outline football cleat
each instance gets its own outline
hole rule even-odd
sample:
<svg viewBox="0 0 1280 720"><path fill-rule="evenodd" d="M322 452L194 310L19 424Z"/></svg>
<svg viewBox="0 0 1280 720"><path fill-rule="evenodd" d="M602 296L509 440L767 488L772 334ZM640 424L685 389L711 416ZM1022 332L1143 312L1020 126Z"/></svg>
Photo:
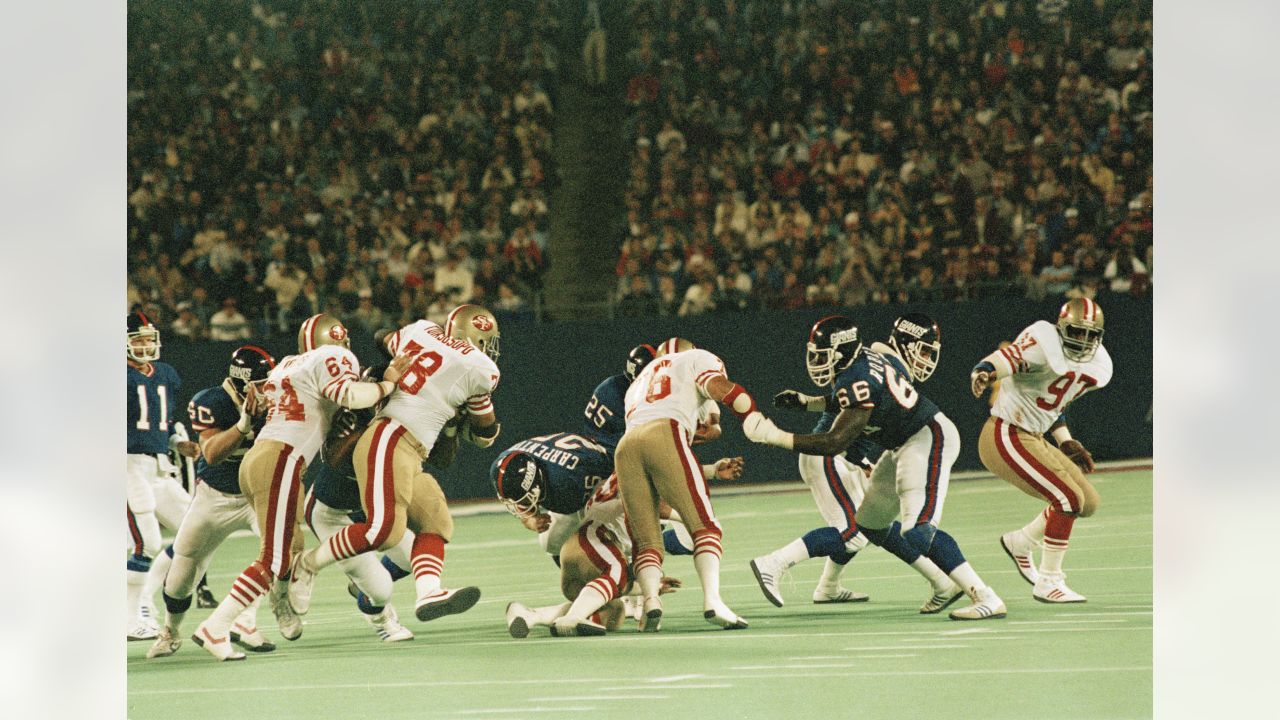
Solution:
<svg viewBox="0 0 1280 720"><path fill-rule="evenodd" d="M1070 589L1065 583L1065 573L1041 573L1033 589L1033 598L1039 602L1050 603L1081 603L1086 602L1086 597Z"/></svg>
<svg viewBox="0 0 1280 720"><path fill-rule="evenodd" d="M642 614L639 621L639 628L641 632L659 632L663 613L662 603L658 597L645 599L642 606Z"/></svg>
<svg viewBox="0 0 1280 720"><path fill-rule="evenodd" d="M159 657L164 657L173 655L181 646L181 639L174 636L168 627L163 627L159 632L152 647L148 649L146 656L149 660Z"/></svg>
<svg viewBox="0 0 1280 720"><path fill-rule="evenodd" d="M313 592L316 573L314 569L314 562L315 552L313 548L293 556L291 579L288 585L288 600L294 611L300 615L304 615L308 612Z"/></svg>
<svg viewBox="0 0 1280 720"><path fill-rule="evenodd" d="M127 636L127 641L135 641L152 640L158 636L160 629L152 619L148 618L140 618L133 628L128 631Z"/></svg>
<svg viewBox="0 0 1280 720"><path fill-rule="evenodd" d="M756 578L763 593L767 600L777 607L782 607L784 603L780 591L779 582L782 572L786 569L784 563L771 554L754 558L750 563L751 569Z"/></svg>
<svg viewBox="0 0 1280 720"><path fill-rule="evenodd" d="M554 621L550 628L551 635L555 637L586 636L602 636L606 634L606 630L604 626L589 619L582 619L563 616Z"/></svg>
<svg viewBox="0 0 1280 720"><path fill-rule="evenodd" d="M281 635L286 639L292 641L296 640L302 635L303 625L300 616L296 613L289 600L286 593L281 593L273 590L268 595L272 612L276 618Z"/></svg>
<svg viewBox="0 0 1280 720"><path fill-rule="evenodd" d="M739 616L731 610L722 602L718 602L704 609L704 618L710 623L726 630L746 629L748 625L747 621Z"/></svg>
<svg viewBox="0 0 1280 720"><path fill-rule="evenodd" d="M481 592L478 587L470 586L459 589L441 589L434 592L425 597L418 599L415 608L415 614L418 620L425 622L449 615L462 613L473 607L480 600Z"/></svg>
<svg viewBox="0 0 1280 720"><path fill-rule="evenodd" d="M1039 573L1034 563L1034 559L1032 555L1034 545L1020 529L1003 534L1000 540L1002 547L1014 563L1021 576L1030 584L1035 585L1039 577Z"/></svg>
<svg viewBox="0 0 1280 720"><path fill-rule="evenodd" d="M964 590L952 582L948 588L940 591L936 591L932 596L919 610L919 614L936 614L948 607L964 596Z"/></svg>
<svg viewBox="0 0 1280 720"><path fill-rule="evenodd" d="M231 641L245 650L258 653L265 653L274 651L277 647L261 633L256 626L247 625L237 620L232 626L229 636Z"/></svg>
<svg viewBox="0 0 1280 720"><path fill-rule="evenodd" d="M506 619L508 631L513 638L521 639L528 636L532 622L532 612L524 605L518 602L510 602L506 609Z"/></svg>
<svg viewBox="0 0 1280 720"><path fill-rule="evenodd" d="M197 607L203 609L212 609L218 607L218 601L206 584L197 588L195 594Z"/></svg>
<svg viewBox="0 0 1280 720"><path fill-rule="evenodd" d="M387 605L382 612L375 615L365 615L366 619L374 629L383 642L396 642L414 640L414 635L410 630L399 623L397 614L393 606Z"/></svg>
<svg viewBox="0 0 1280 720"><path fill-rule="evenodd" d="M639 621L642 616L643 601L641 597L637 596L628 595L620 598L626 617L632 619Z"/></svg>
<svg viewBox="0 0 1280 720"><path fill-rule="evenodd" d="M837 586L832 592L821 588L815 588L812 598L814 604L826 604L860 602L865 602L869 600L869 595Z"/></svg>
<svg viewBox="0 0 1280 720"><path fill-rule="evenodd" d="M192 636L193 641L212 655L216 659L220 661L228 661L243 660L247 658L245 654L234 650L229 636L216 637L210 632L203 622Z"/></svg>
<svg viewBox="0 0 1280 720"><path fill-rule="evenodd" d="M1005 605L992 588L986 587L979 591L977 601L970 605L951 612L949 616L952 620L979 620L1004 618L1007 614Z"/></svg>

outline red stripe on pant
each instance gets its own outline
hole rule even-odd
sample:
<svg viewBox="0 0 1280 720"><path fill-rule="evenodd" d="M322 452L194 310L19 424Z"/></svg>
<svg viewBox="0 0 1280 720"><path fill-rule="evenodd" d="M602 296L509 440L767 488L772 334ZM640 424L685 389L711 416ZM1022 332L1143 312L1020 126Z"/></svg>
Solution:
<svg viewBox="0 0 1280 720"><path fill-rule="evenodd" d="M140 530L137 525L136 519L131 509L127 507L127 520L129 528L134 544L134 549L133 554L140 556L144 555L144 542Z"/></svg>
<svg viewBox="0 0 1280 720"><path fill-rule="evenodd" d="M593 522L589 521L579 528L578 535L579 542L585 553L598 570L604 573L603 577L613 586L613 595L621 587L620 576L625 576L625 566L616 550L611 554L612 557L608 560L598 552L591 542L591 535L595 535L605 547L611 547L611 543L606 540L603 527L595 526Z"/></svg>
<svg viewBox="0 0 1280 720"><path fill-rule="evenodd" d="M375 430L370 447L367 482L365 491L366 515L370 520L363 526L368 529L364 533L370 548L380 548L388 540L395 521L395 484L393 460L395 450L400 439L406 433L406 428L402 425L391 431L382 455L383 471L381 475L375 473L376 461L379 455L379 446L387 433L388 422L384 421ZM377 499L382 501L382 513L376 513L375 509ZM375 528L372 524L380 514L379 524ZM369 539L368 532L373 532L373 537Z"/></svg>
<svg viewBox="0 0 1280 720"><path fill-rule="evenodd" d="M269 574L282 579L288 576L292 538L296 523L297 495L300 485L301 462L294 462L292 471L286 477L286 471L294 448L284 444L279 453L268 496L269 505L266 516L266 527L262 536L263 546L258 561ZM279 546L274 541L278 525L283 530ZM283 517L278 516L282 494L286 504Z"/></svg>
<svg viewBox="0 0 1280 720"><path fill-rule="evenodd" d="M930 522L935 515L941 464L941 456L943 445L943 435L941 427L934 419L928 423L933 439L931 447L929 465L926 482L926 500L916 521L917 525Z"/></svg>
<svg viewBox="0 0 1280 720"><path fill-rule="evenodd" d="M676 420L669 421L677 451L685 476L690 498L704 527L717 527L708 507L703 503L699 489L699 483L697 478L701 478L701 469L698 467L696 476L688 460L687 445L681 428Z"/></svg>
<svg viewBox="0 0 1280 720"><path fill-rule="evenodd" d="M1062 512L1077 512L1080 505L1079 499L1071 488L1053 473L1046 468L1025 449L1018 437L1018 428L996 417L997 448L1005 462L1024 480L1039 490L1044 497L1050 501L1053 508ZM1015 454L1042 475L1066 500L1065 507L1059 498L1044 487L1044 481L1037 479L1021 467L1014 458ZM1005 444L1004 435L1006 428L1009 436L1009 445Z"/></svg>
<svg viewBox="0 0 1280 720"><path fill-rule="evenodd" d="M309 489L306 499L304 514L304 518L308 525L318 539L319 535L313 523L312 517L316 501L314 494Z"/></svg>
<svg viewBox="0 0 1280 720"><path fill-rule="evenodd" d="M856 507L843 485L835 466L835 457L828 456L823 459L824 474L831 492L839 504L845 517L847 527L841 533L841 538L847 541L858 532L856 520Z"/></svg>

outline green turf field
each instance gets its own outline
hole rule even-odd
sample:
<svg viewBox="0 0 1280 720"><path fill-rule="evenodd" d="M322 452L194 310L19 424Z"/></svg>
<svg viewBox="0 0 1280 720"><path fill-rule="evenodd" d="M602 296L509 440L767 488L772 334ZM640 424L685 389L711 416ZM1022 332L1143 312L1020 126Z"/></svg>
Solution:
<svg viewBox="0 0 1280 720"><path fill-rule="evenodd" d="M538 627L523 641L509 637L502 616L509 600L538 606L558 602L558 572L527 531L508 515L459 517L445 572L447 585L479 584L484 597L471 612L425 624L412 619L413 590L410 581L400 582L395 601L405 623L418 635L415 641L383 646L356 611L337 567L322 573L301 640L281 641L265 602L259 621L279 650L220 665L188 639L208 610L192 610L183 627L188 636L176 656L148 661L144 641L128 644L128 716L133 719L314 718L398 718L796 718L1139 718L1152 716L1152 473L1147 470L1094 475L1103 502L1099 516L1076 523L1066 564L1072 588L1090 597L1086 605L1053 606L1037 603L998 543L999 534L1025 523L1040 505L997 479L953 481L941 525L955 537L976 569L1006 599L1008 618L968 623L915 614L929 588L912 570L876 547L863 551L844 573L844 585L871 594L870 603L817 607L808 601L823 561L814 559L793 569L783 588L787 606L776 609L763 598L748 566L750 558L781 545L821 522L805 491L716 496L715 508L725 528L722 592L727 603L752 623L746 631L728 632L706 625L690 557L667 558L667 573L685 579L686 589L667 597L661 633L639 635L632 624L610 637L555 639ZM224 593L234 576L256 552L255 538L236 538L222 547L209 574L216 593Z"/></svg>

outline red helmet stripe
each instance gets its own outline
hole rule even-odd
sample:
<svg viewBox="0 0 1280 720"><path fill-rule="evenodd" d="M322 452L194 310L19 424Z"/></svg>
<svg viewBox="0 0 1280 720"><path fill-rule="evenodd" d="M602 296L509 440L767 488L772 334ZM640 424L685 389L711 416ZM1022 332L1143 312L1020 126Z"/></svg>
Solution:
<svg viewBox="0 0 1280 720"><path fill-rule="evenodd" d="M499 466L496 481L497 490L500 497L505 497L503 490L503 481L506 469L511 460L521 453L512 453L505 457Z"/></svg>
<svg viewBox="0 0 1280 720"><path fill-rule="evenodd" d="M1094 303L1089 298L1083 298L1085 306L1085 320L1089 321L1093 321L1096 312Z"/></svg>
<svg viewBox="0 0 1280 720"><path fill-rule="evenodd" d="M445 329L445 334L452 336L452 332L455 319L459 312L466 308L474 306L468 304L464 304L459 306L453 311L450 314L446 322Z"/></svg>
<svg viewBox="0 0 1280 720"><path fill-rule="evenodd" d="M651 354L656 355L657 350L650 345L646 343L642 343L641 346L647 349Z"/></svg>
<svg viewBox="0 0 1280 720"><path fill-rule="evenodd" d="M136 311L136 315L141 319L143 326L152 324L148 317L140 310Z"/></svg>
<svg viewBox="0 0 1280 720"><path fill-rule="evenodd" d="M240 349L248 349L258 353L263 356L263 358L267 360L270 368L274 368L275 362L272 356L267 351L260 347L255 345L245 345Z"/></svg>
<svg viewBox="0 0 1280 720"><path fill-rule="evenodd" d="M320 315L318 314L309 318L304 322L303 329L303 335L304 341L303 346L304 352L312 350L315 347L313 335L315 325Z"/></svg>
<svg viewBox="0 0 1280 720"><path fill-rule="evenodd" d="M826 321L835 319L842 316L827 316L816 321L811 329L809 337L809 342L812 343L814 339L814 335L819 326Z"/></svg>

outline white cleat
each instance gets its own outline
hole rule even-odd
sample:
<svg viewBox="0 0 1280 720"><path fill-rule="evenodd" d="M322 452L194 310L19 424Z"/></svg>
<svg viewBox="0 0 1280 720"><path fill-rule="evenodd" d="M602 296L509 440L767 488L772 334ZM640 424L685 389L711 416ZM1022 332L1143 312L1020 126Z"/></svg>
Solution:
<svg viewBox="0 0 1280 720"><path fill-rule="evenodd" d="M951 612L949 617L954 620L979 620L1004 618L1007 613L1005 604L992 588L986 587L979 591L977 601L968 606Z"/></svg>
<svg viewBox="0 0 1280 720"><path fill-rule="evenodd" d="M936 591L932 596L919 610L919 614L936 614L948 607L964 596L964 590L952 582L948 588L940 591Z"/></svg>
<svg viewBox="0 0 1280 720"><path fill-rule="evenodd" d="M642 598L638 596L632 596L628 595L620 598L624 611L626 619L627 618L639 621L642 615Z"/></svg>
<svg viewBox="0 0 1280 720"><path fill-rule="evenodd" d="M704 618L710 623L726 630L746 629L748 625L747 621L739 616L731 610L721 601L704 608Z"/></svg>
<svg viewBox="0 0 1280 720"><path fill-rule="evenodd" d="M602 636L606 634L606 627L589 619L563 616L554 621L550 628L551 635L555 637L588 636Z"/></svg>
<svg viewBox="0 0 1280 720"><path fill-rule="evenodd" d="M660 599L655 597L644 600L642 607L642 614L639 620L639 628L641 632L658 632L660 629L663 612L662 604Z"/></svg>
<svg viewBox="0 0 1280 720"><path fill-rule="evenodd" d="M282 594L273 591L268 594L271 608L276 619L281 634L286 640L295 641L301 636L303 629L302 620L291 605L286 593Z"/></svg>
<svg viewBox="0 0 1280 720"><path fill-rule="evenodd" d="M865 602L869 600L869 595L837 586L834 591L830 591L820 588L815 588L812 598L813 604L827 604L844 603Z"/></svg>
<svg viewBox="0 0 1280 720"><path fill-rule="evenodd" d="M374 615L365 615L365 619L369 622L383 642L389 643L413 640L414 636L410 630L399 623L397 614L393 606L387 605L381 613Z"/></svg>
<svg viewBox="0 0 1280 720"><path fill-rule="evenodd" d="M147 650L146 657L149 659L171 656L180 648L182 641L171 632L167 626L160 629L153 646Z"/></svg>
<svg viewBox="0 0 1280 720"><path fill-rule="evenodd" d="M1087 601L1086 597L1070 589L1065 583L1065 573L1042 573L1033 589L1033 598L1039 602L1050 603L1082 603Z"/></svg>
<svg viewBox="0 0 1280 720"><path fill-rule="evenodd" d="M308 612L313 592L316 574L313 568L314 548L295 555L292 563L291 580L288 585L288 594L289 602L295 612L300 615L304 615Z"/></svg>
<svg viewBox="0 0 1280 720"><path fill-rule="evenodd" d="M233 661L245 659L245 654L234 650L230 638L226 636L218 637L211 634L203 622L192 637L193 641L212 655L216 659L220 661Z"/></svg>
<svg viewBox="0 0 1280 720"><path fill-rule="evenodd" d="M772 555L768 554L754 559L750 562L750 567L758 582L761 589L767 600L777 607L782 607L784 603L780 592L779 581L782 574L786 569L785 564Z"/></svg>
<svg viewBox="0 0 1280 720"><path fill-rule="evenodd" d="M1002 547L1012 560L1021 576L1030 584L1035 585L1039 577L1039 573L1034 562L1033 551L1036 545L1029 540L1020 529L1003 534L1000 540Z"/></svg>
<svg viewBox="0 0 1280 720"><path fill-rule="evenodd" d="M513 638L521 639L528 636L533 622L533 614L526 606L518 602L510 602L506 609L506 619L508 631Z"/></svg>
<svg viewBox="0 0 1280 720"><path fill-rule="evenodd" d="M138 641L151 640L157 638L160 631L159 627L151 619L139 619L137 623L127 632L127 641Z"/></svg>
<svg viewBox="0 0 1280 720"><path fill-rule="evenodd" d="M277 647L265 637L256 626L251 626L237 620L232 626L229 636L231 641L245 650L257 653L265 653L274 651Z"/></svg>
<svg viewBox="0 0 1280 720"><path fill-rule="evenodd" d="M478 587L470 586L458 589L441 589L417 600L415 607L415 614L418 620L425 622L449 615L465 612L475 605L480 598L481 592Z"/></svg>

